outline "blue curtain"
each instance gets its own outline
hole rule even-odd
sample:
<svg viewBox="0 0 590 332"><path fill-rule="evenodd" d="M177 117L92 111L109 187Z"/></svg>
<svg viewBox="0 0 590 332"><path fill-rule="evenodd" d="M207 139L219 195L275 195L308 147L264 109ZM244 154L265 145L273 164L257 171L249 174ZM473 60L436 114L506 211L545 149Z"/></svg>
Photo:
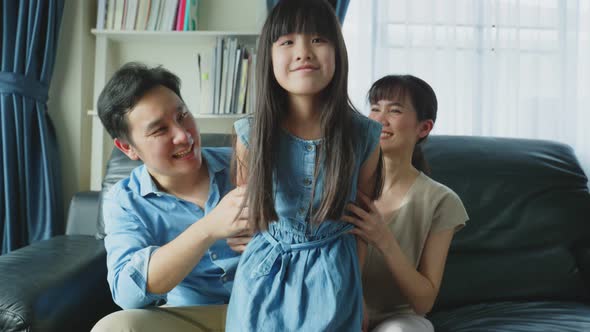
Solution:
<svg viewBox="0 0 590 332"><path fill-rule="evenodd" d="M332 4L339 19L341 23L341 25L344 21L345 15L350 1L348 0L328 0L328 2ZM267 7L269 11L281 0L267 0Z"/></svg>
<svg viewBox="0 0 590 332"><path fill-rule="evenodd" d="M59 157L55 132L47 111L48 89L54 65L60 23L63 10L64 0L2 0L0 4L0 216L0 240L3 254L33 242L63 233L64 225Z"/></svg>

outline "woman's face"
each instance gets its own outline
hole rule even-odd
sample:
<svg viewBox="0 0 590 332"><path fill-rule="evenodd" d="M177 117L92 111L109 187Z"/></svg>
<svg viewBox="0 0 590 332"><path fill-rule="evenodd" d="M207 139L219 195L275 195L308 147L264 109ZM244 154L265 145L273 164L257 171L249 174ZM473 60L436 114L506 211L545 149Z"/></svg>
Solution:
<svg viewBox="0 0 590 332"><path fill-rule="evenodd" d="M407 151L412 152L416 144L421 138L426 137L432 128L432 120L418 121L417 114L409 98L398 99L397 97L390 99L383 99L371 105L370 118L382 124L382 130L380 138L381 147L384 153L395 151L400 152Z"/></svg>

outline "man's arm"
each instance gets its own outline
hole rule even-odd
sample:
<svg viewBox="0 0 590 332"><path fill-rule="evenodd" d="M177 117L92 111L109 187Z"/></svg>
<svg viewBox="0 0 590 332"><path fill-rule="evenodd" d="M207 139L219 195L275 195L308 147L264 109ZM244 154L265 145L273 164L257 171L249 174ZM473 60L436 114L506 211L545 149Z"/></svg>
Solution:
<svg viewBox="0 0 590 332"><path fill-rule="evenodd" d="M105 247L107 251L108 279L114 301L124 309L144 307L166 299L166 294L180 283L198 263L212 244L216 241L244 231L247 223L243 216L236 218L243 194L242 189L234 189L225 196L211 212L188 228L176 238L162 247L156 246L152 234L130 209L124 207L116 194L108 193L105 197L103 208L107 235L105 239Z"/></svg>
<svg viewBox="0 0 590 332"><path fill-rule="evenodd" d="M238 138L235 146L236 162L236 183L239 187L246 188L247 182L247 165L246 161L247 155L247 149L240 139ZM246 231L241 233L227 239L227 243L230 248L235 251L241 253L245 250L247 245L252 238L254 232L251 227Z"/></svg>
<svg viewBox="0 0 590 332"><path fill-rule="evenodd" d="M228 193L212 211L197 222L193 224L172 241L161 247L152 254L148 267L147 290L154 294L167 293L179 284L190 272L196 266L210 246L218 240L228 238L247 231L247 210L240 211L245 191L241 188L236 188Z"/></svg>

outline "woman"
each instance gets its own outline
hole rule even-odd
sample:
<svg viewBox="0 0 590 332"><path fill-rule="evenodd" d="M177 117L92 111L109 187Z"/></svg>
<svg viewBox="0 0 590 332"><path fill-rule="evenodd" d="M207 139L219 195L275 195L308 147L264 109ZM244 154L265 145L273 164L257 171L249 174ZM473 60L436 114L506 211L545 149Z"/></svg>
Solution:
<svg viewBox="0 0 590 332"><path fill-rule="evenodd" d="M432 307L438 293L450 244L454 233L466 223L468 216L460 199L452 190L428 177L429 168L422 154L421 145L430 133L436 120L437 100L433 89L424 81L411 75L397 76L392 75L381 78L373 84L368 94L371 105L370 117L383 125L380 140L384 164L384 183L382 195L377 201L371 202L368 197L361 195L359 205L349 204L346 208L352 213L343 219L357 226L351 232L368 242L370 247L363 270L363 285L366 304L365 317L365 331L368 324L375 331L434 331L433 326L424 316Z"/></svg>

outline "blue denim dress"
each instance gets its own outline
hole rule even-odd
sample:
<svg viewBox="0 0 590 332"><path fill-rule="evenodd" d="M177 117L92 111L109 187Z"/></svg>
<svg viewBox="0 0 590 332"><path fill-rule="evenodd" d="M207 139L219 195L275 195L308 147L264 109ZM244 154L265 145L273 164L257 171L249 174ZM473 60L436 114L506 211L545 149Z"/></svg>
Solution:
<svg viewBox="0 0 590 332"><path fill-rule="evenodd" d="M267 231L258 233L251 241L240 259L228 308L226 331L360 331L362 319L362 291L355 236L347 233L353 225L337 220L326 220L318 225L310 223L310 215L316 154L323 140L304 140L294 136L285 131L281 131L279 151L279 164L274 178L275 206L279 221L271 223ZM381 125L361 115L354 115L354 123L355 151L355 169L349 201L355 200L360 167L379 143ZM250 136L251 117L237 121L234 125L237 135L247 148ZM313 196L313 209L319 208L323 190L323 170L319 167L316 191Z"/></svg>

